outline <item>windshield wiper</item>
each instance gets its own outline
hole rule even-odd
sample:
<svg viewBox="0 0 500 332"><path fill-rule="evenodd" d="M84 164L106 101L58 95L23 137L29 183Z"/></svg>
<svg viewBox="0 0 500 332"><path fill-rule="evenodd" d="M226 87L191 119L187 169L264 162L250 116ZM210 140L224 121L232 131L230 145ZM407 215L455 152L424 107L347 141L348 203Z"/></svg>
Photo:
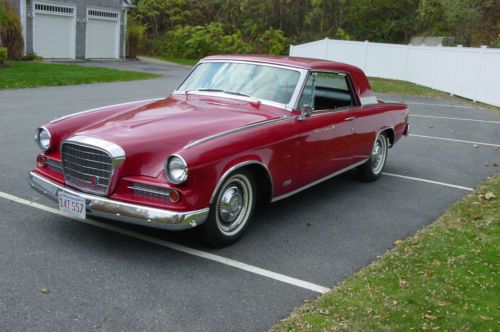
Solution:
<svg viewBox="0 0 500 332"><path fill-rule="evenodd" d="M199 88L201 89L197 89L193 91L200 91L215 92L225 92L224 90L220 89L204 88Z"/></svg>
<svg viewBox="0 0 500 332"><path fill-rule="evenodd" d="M233 91L229 91L220 89L206 88L199 88L201 89L191 90L189 91L196 91L215 92L221 92L225 94L235 95L250 98L253 100L252 102L260 104L260 100L259 99L255 97L241 92Z"/></svg>
<svg viewBox="0 0 500 332"><path fill-rule="evenodd" d="M256 98L254 97L244 93L233 91L223 91L224 93L229 94L241 96L252 98Z"/></svg>
<svg viewBox="0 0 500 332"><path fill-rule="evenodd" d="M252 98L258 99L257 98L241 92L224 90L220 89L206 88L201 88L196 90L197 91L216 92L221 92L227 94L242 96Z"/></svg>

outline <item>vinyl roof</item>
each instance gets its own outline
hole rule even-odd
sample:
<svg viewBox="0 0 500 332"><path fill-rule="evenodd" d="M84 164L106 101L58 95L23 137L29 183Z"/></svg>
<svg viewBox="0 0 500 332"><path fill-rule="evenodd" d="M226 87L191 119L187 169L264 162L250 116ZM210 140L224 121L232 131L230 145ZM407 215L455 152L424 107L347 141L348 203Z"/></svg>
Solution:
<svg viewBox="0 0 500 332"><path fill-rule="evenodd" d="M318 59L297 57L285 56L259 55L216 55L212 56L208 56L202 60L234 60L247 61L262 62L308 69L324 69L346 71L359 70L359 68L344 63L326 60Z"/></svg>

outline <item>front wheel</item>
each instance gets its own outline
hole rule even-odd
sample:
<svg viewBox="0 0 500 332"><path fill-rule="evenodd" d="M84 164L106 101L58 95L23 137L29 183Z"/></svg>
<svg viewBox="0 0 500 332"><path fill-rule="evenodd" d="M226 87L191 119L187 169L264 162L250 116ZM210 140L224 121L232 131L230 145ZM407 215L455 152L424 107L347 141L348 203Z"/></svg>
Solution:
<svg viewBox="0 0 500 332"><path fill-rule="evenodd" d="M381 174L386 162L388 150L388 143L386 133L382 133L378 135L373 147L371 155L368 161L362 165L357 168L358 174L363 181L371 182L376 180Z"/></svg>
<svg viewBox="0 0 500 332"><path fill-rule="evenodd" d="M253 178L250 172L242 170L231 174L223 183L218 190L212 203L209 216L206 222L200 226L201 235L206 242L215 247L221 247L232 243L239 239L247 227L254 210L256 199L256 191Z"/></svg>

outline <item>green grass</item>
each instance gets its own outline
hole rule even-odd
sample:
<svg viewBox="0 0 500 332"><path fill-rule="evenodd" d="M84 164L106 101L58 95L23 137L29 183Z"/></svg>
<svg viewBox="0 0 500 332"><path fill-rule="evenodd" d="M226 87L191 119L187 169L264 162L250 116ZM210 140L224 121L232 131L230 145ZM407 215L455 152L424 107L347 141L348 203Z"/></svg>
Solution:
<svg viewBox="0 0 500 332"><path fill-rule="evenodd" d="M186 58L170 57L164 56L148 55L144 56L146 57L153 58L182 65L193 66L200 60L198 59L190 59Z"/></svg>
<svg viewBox="0 0 500 332"><path fill-rule="evenodd" d="M10 66L6 68L0 68L0 89L8 89L27 88L45 86L56 86L95 83L102 82L125 81L154 78L162 76L155 74L117 70L106 68L90 67L68 64L50 64L38 62L20 62L6 62Z"/></svg>
<svg viewBox="0 0 500 332"><path fill-rule="evenodd" d="M434 97L449 97L449 94L444 92L412 83L406 81L387 79L373 77L369 77L368 79L372 88L374 92L385 93L406 94L423 96Z"/></svg>
<svg viewBox="0 0 500 332"><path fill-rule="evenodd" d="M500 279L500 172L489 178L474 192L457 202L434 223L406 240L395 242L395 247L378 260L342 282L330 292L296 310L287 318L274 327L272 331L398 331L425 330L452 331L500 331L500 291L498 283Z"/></svg>

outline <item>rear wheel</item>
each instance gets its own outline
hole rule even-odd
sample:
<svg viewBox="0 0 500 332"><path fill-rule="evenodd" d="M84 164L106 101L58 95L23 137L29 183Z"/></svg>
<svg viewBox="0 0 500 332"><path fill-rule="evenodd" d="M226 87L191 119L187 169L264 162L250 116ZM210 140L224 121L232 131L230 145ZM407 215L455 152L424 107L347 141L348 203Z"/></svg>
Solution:
<svg viewBox="0 0 500 332"><path fill-rule="evenodd" d="M371 155L368 161L362 165L357 168L358 174L363 181L371 182L376 180L381 174L386 162L388 150L388 144L387 137L385 133L378 134L378 136L373 146Z"/></svg>
<svg viewBox="0 0 500 332"><path fill-rule="evenodd" d="M256 199L256 192L253 178L250 172L243 170L234 173L229 176L219 188L211 205L210 213L207 221L200 226L203 238L207 242L212 246L221 247L232 243L239 239L247 227L254 210Z"/></svg>

